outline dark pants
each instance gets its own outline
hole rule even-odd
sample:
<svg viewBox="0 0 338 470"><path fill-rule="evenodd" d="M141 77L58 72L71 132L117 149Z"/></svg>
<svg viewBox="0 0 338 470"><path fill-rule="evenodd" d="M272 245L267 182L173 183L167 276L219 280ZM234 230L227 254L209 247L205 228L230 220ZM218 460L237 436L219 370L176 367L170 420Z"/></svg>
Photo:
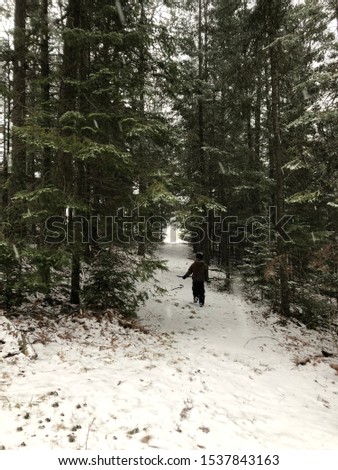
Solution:
<svg viewBox="0 0 338 470"><path fill-rule="evenodd" d="M192 287L194 300L196 298L200 299L199 300L199 303L203 304L204 306L205 296L204 281L193 281Z"/></svg>

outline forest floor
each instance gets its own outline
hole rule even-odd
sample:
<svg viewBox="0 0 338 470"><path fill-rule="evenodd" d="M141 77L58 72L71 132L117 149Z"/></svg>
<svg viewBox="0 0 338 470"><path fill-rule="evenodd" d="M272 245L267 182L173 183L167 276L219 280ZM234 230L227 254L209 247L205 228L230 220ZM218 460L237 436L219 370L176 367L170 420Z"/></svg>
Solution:
<svg viewBox="0 0 338 470"><path fill-rule="evenodd" d="M13 327L25 331L38 356L35 360L17 352L17 339L4 316L0 317L0 449L37 448L41 449L136 450L153 448L166 449L255 449L338 450L338 376L330 364L338 362L337 357L323 358L322 350L336 353L328 333L312 331L290 322L283 327L278 316L269 313L267 307L252 304L241 294L240 283L236 283L232 293L218 292L216 280L207 286L206 305L202 308L192 303L191 279L183 280L176 276L184 274L191 262L189 246L183 244L164 244L159 255L168 261L168 271L158 273L158 281L168 292L161 297L151 298L139 312L140 323L146 330L130 328L107 315L98 321L90 315L62 316L56 321L37 317L12 319Z"/></svg>

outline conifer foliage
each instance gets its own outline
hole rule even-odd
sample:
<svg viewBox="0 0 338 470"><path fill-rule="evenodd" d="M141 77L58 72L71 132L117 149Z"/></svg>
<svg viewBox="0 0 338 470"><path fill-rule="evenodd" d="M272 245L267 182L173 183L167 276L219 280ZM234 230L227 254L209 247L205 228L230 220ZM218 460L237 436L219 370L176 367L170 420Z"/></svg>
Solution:
<svg viewBox="0 0 338 470"><path fill-rule="evenodd" d="M240 267L240 273L248 282L259 286L263 297L268 298L276 310L286 317L297 316L308 325L323 324L336 312L337 287L333 287L337 279L337 266L334 256L330 267L321 255L337 250L337 157L336 117L337 91L336 84L337 54L336 15L335 4L318 0L295 2L284 0L264 1L208 0L186 3L186 17L175 26L181 60L176 60L180 80L170 88L181 123L183 147L181 162L182 175L188 179L183 189L187 200L186 213L205 216L213 230L209 233L207 253L223 264L229 279L235 266ZM188 14L190 28L186 28Z"/></svg>
<svg viewBox="0 0 338 470"><path fill-rule="evenodd" d="M156 187L165 188L161 175L155 176L158 167L165 173L170 154L169 127L161 111L146 102L155 99L151 72L157 68L161 53L152 50L152 45L159 30L153 19L155 6L150 2L135 1L131 2L100 0L90 2L75 0L56 2L34 0L30 2L15 1L12 52L3 61L12 72L4 84L4 96L11 102L11 112L6 116L12 133L7 137L10 150L10 169L5 185L11 195L3 207L2 258L5 269L2 281L2 302L9 306L9 290L14 295L15 260L22 267L20 282L22 295L35 291L52 300L60 270L68 277L69 303L78 304L94 299L94 285L102 296L101 303L132 313L126 305L137 305L129 301L138 279L149 276L160 264L145 259L147 270L134 269L132 258L124 259L119 246L124 246L126 235L119 235L120 226L114 222L120 210L132 213L137 206L141 187L144 200L150 190L157 196ZM92 263L96 274L105 267L107 271L106 282L95 283L87 274ZM57 217L60 236L53 237L51 228ZM108 302L111 291L124 290L117 301L116 295ZM158 215L160 201L151 204L153 215ZM111 251L110 266L101 251ZM134 235L135 247L140 241ZM113 275L114 285L109 282Z"/></svg>
<svg viewBox="0 0 338 470"><path fill-rule="evenodd" d="M296 316L310 326L325 324L337 314L338 161L337 156L337 2L320 0L191 0L184 2L161 0L17 0L5 2L1 10L8 23L9 36L1 38L2 97L1 188L2 203L0 253L2 265L0 302L9 308L35 293L51 303L61 279L71 304L116 308L132 315L146 294L136 288L139 282L150 278L161 264L153 259L153 248L162 238L161 232L170 218L174 216L195 249L204 251L205 258L223 266L229 284L235 270L261 293L284 317Z"/></svg>

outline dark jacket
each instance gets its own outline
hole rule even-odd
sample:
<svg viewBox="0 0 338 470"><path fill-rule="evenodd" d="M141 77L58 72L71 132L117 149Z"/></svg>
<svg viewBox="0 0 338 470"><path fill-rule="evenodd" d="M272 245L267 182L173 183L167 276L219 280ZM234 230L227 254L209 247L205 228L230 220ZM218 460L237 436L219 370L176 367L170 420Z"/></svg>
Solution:
<svg viewBox="0 0 338 470"><path fill-rule="evenodd" d="M189 268L187 272L183 277L183 280L192 274L192 277L193 281L201 281L201 282L210 280L209 279L208 274L208 267L206 263L202 260L196 260Z"/></svg>

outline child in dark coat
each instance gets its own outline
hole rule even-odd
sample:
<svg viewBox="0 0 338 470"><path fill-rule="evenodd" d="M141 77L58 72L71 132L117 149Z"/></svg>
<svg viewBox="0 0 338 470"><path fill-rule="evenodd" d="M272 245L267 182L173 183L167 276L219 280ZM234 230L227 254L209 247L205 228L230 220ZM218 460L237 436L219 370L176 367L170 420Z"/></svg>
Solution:
<svg viewBox="0 0 338 470"><path fill-rule="evenodd" d="M192 274L192 280L193 282L192 286L194 303L197 303L199 300L199 305L202 307L205 301L205 295L204 282L209 281L208 272L208 268L207 264L203 260L203 253L196 253L196 259L192 265L189 268L187 272L183 277L184 280Z"/></svg>

